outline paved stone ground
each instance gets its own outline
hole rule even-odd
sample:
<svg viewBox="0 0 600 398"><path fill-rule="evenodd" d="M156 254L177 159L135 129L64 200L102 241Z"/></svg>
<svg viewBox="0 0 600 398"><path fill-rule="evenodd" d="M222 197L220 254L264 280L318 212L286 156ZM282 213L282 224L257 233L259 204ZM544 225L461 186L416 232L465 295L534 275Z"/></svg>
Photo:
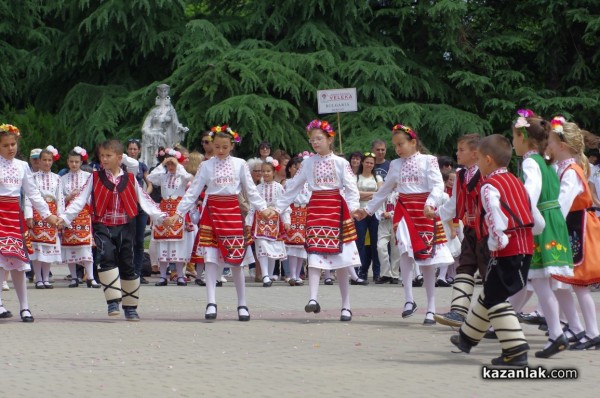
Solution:
<svg viewBox="0 0 600 398"><path fill-rule="evenodd" d="M231 281L217 290L218 320L211 323L204 321L205 293L203 288L191 284L186 287L142 286L140 307L141 323L106 317L101 290L82 287L68 290L66 281L61 280L61 268L56 268L56 289L36 290L30 285L29 296L35 324L20 323L14 290L3 294L5 306L15 314L14 318L1 321L0 397L191 397L195 396L218 397L360 397L504 397L510 394L522 397L587 397L597 390L600 367L600 352L565 352L545 361L530 357L530 366L540 365L549 368L577 368L580 379L569 381L488 381L481 378L481 367L500 352L497 341L484 341L468 355L451 353L451 328L441 326L423 327L425 299L424 288L415 288L415 298L420 310L414 317L404 320L400 316L403 301L402 287L390 285L351 286L354 317L351 323L338 322L340 302L338 286L320 286L321 315L306 314L303 310L308 294L308 286L290 287L279 282L268 290L255 283L248 283L247 292L252 319L249 323L237 322L235 289ZM546 338L534 326L524 326L533 350L541 348ZM438 288L438 311L447 311L449 304L450 288ZM600 293L592 293L596 302L600 302ZM530 301L526 309L532 309L536 302Z"/></svg>

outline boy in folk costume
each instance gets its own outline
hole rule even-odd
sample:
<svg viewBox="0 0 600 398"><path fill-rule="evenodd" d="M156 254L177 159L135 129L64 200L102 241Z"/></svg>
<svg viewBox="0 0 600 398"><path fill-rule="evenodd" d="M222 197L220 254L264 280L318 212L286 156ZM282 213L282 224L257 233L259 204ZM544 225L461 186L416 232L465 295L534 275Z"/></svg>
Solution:
<svg viewBox="0 0 600 398"><path fill-rule="evenodd" d="M478 152L478 166L481 173L486 178L481 188L480 204L476 224L489 233L487 241L491 254L483 290L469 312L457 335L452 336L450 341L463 352L469 353L472 347L477 345L491 324L495 331L502 348L502 355L492 360L492 364L507 366L526 366L529 347L512 306L506 300L525 286L533 252L533 218L528 195L522 183L506 169L512 156L512 148L510 142L500 135L495 134L480 140Z"/></svg>
<svg viewBox="0 0 600 398"><path fill-rule="evenodd" d="M108 140L99 145L99 153L102 169L93 173L60 217L62 225L70 224L85 206L91 197L92 217L92 225L100 268L98 274L108 306L108 316L119 316L119 303L122 302L126 320L139 321L137 310L139 296L140 276L135 273L133 262L134 218L137 214L138 203L156 224L160 224L165 216L137 182L134 174L125 172L120 163L132 169L137 167L137 161L123 154L123 146L118 140Z"/></svg>
<svg viewBox="0 0 600 398"><path fill-rule="evenodd" d="M478 271L484 280L489 256L489 251L485 239L478 239L476 233L476 215L478 210L480 189L483 179L477 165L477 148L480 138L478 134L469 134L459 138L456 153L458 163L465 167L458 171L450 200L445 203L434 212L428 212L428 217L432 218L436 215L445 221L457 218L463 221L464 225L460 256L453 287L450 311L443 314L435 314L434 319L441 324L456 327L460 327L466 316L470 306L475 284L474 274Z"/></svg>
<svg viewBox="0 0 600 398"><path fill-rule="evenodd" d="M34 182L32 173L27 162L15 159L18 141L21 137L19 129L11 124L0 124L0 210L3 215L0 225L0 279L4 279L6 271L10 271L14 287L20 303L20 314L22 322L33 322L34 318L28 308L28 302L25 271L30 271L29 254L33 252L28 243L28 234L20 204L21 192L23 192L40 215L42 219L50 224L55 225L57 221L57 217L51 213L49 207ZM2 305L0 290L0 319L11 318L13 314Z"/></svg>

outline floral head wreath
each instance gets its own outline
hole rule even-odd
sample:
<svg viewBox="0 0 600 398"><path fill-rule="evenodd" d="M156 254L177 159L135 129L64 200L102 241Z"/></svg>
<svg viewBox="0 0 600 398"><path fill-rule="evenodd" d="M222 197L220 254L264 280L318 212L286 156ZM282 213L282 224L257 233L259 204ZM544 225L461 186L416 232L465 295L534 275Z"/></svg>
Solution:
<svg viewBox="0 0 600 398"><path fill-rule="evenodd" d="M566 119L563 116L559 115L554 117L551 121L551 128L559 137L563 142L565 141L564 134L564 123L566 123Z"/></svg>
<svg viewBox="0 0 600 398"><path fill-rule="evenodd" d="M20 131L16 126L9 124L0 124L0 131L10 133L15 135L18 137L20 137L21 136Z"/></svg>
<svg viewBox="0 0 600 398"><path fill-rule="evenodd" d="M240 143L241 141L241 136L235 131L231 129L227 124L222 125L212 126L211 131L213 134L210 139L214 139L214 134L222 132L227 133L231 135L231 142L234 143Z"/></svg>
<svg viewBox="0 0 600 398"><path fill-rule="evenodd" d="M523 134L525 138L528 138L528 136L526 128L531 126L527 120L527 118L533 117L535 115L534 112L529 109L520 109L516 112L519 116L516 121L514 125L515 129L520 129L521 133Z"/></svg>
<svg viewBox="0 0 600 398"><path fill-rule="evenodd" d="M184 158L182 153L172 148L166 148L164 151L164 155L161 156L163 156L168 155L176 158L178 162L181 162L183 159Z"/></svg>
<svg viewBox="0 0 600 398"><path fill-rule="evenodd" d="M77 146L73 148L73 152L74 152L81 156L82 161L86 162L88 158L88 154L87 151L83 148L79 146Z"/></svg>
<svg viewBox="0 0 600 398"><path fill-rule="evenodd" d="M265 159L265 163L268 163L272 165L276 171L280 171L281 167L278 161L272 157L270 156L269 156Z"/></svg>
<svg viewBox="0 0 600 398"><path fill-rule="evenodd" d="M163 148L162 150L158 151L160 150L155 151L155 157L164 157L165 155L165 151Z"/></svg>
<svg viewBox="0 0 600 398"><path fill-rule="evenodd" d="M411 137L411 139L417 139L417 135L413 129L408 126L406 126L401 124L397 124L393 126L392 131L394 133L398 132L396 131L401 131L405 133Z"/></svg>
<svg viewBox="0 0 600 398"><path fill-rule="evenodd" d="M307 151L303 151L303 152L296 155L297 158L301 158L301 159L305 160L315 155L314 153L310 153Z"/></svg>
<svg viewBox="0 0 600 398"><path fill-rule="evenodd" d="M335 132L331 126L327 121L323 121L316 119L312 121L306 126L306 130L308 134L312 129L320 129L330 137L334 137L335 136Z"/></svg>
<svg viewBox="0 0 600 398"><path fill-rule="evenodd" d="M60 159L60 155L57 149L51 145L49 145L44 149L47 151L53 154L53 161L57 161Z"/></svg>

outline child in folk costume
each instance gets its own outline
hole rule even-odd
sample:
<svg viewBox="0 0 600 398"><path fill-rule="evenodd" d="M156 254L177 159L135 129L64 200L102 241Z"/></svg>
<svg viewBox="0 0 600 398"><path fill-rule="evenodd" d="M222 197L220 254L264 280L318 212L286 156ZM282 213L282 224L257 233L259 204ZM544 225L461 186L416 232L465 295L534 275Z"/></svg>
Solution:
<svg viewBox="0 0 600 398"><path fill-rule="evenodd" d="M555 171L546 162L542 156L546 151L551 127L549 122L539 117L529 110L518 110L519 116L513 126L513 143L516 155L524 158L522 165L524 186L529 195L536 226L534 230L534 252L529 271L528 278L537 296L548 325L549 339L544 349L535 353L536 357L547 358L568 347L568 341L561 328L559 305L554 292L562 284L552 279L552 274L567 277L573 277L573 259L569 244L567 227L561 212L558 200L560 189L560 183ZM528 289L521 289L525 294Z"/></svg>
<svg viewBox="0 0 600 398"><path fill-rule="evenodd" d="M453 285L450 311L443 314L435 314L434 319L441 324L456 327L461 326L469 310L475 285L475 280L474 276L477 270L484 280L489 259L489 249L485 239L477 237L476 228L476 219L479 203L480 189L483 179L477 165L477 149L480 139L479 134L467 134L458 139L456 156L458 163L465 167L458 171L450 200L437 209L434 213L429 213L428 217L433 218L436 214L445 222L456 218L464 223L460 254Z"/></svg>
<svg viewBox="0 0 600 398"><path fill-rule="evenodd" d="M290 222L286 229L286 238L285 242L290 274L288 283L292 286L301 286L305 282L299 277L304 263L308 256L305 247L306 235L307 205L310 199L310 192L308 187L308 183L305 183L301 192L294 198L294 202L290 206ZM286 185L297 173L303 160L308 158L312 155L305 151L290 160L286 167Z"/></svg>
<svg viewBox="0 0 600 398"><path fill-rule="evenodd" d="M394 190L399 193L398 200L394 213L394 220L397 241L401 255L400 266L406 300L402 317L406 318L412 316L416 311L417 307L412 295L412 279L413 267L416 263L423 273L428 303L424 325L435 325L433 318L435 311L435 301L434 297L436 277L436 267L452 264L454 260L446 244L446 240L441 222L427 219L424 215L425 210L432 210L440 205L444 191L444 186L436 156L420 154L417 134L410 127L399 124L392 128L392 140L397 154L400 158L392 161L384 184L367 205L361 215L374 213Z"/></svg>
<svg viewBox="0 0 600 398"><path fill-rule="evenodd" d="M139 204L156 224L166 216L137 182L135 178L138 162L124 154L122 143L116 140L109 140L100 144L98 148L102 169L93 173L87 180L76 197L72 199L64 214L60 215L60 225L69 225L90 201L91 202L93 235L99 261L99 280L103 287L109 316L116 316L120 314L119 303L123 304L125 319L129 321L139 321L137 310L139 296L140 276L135 273L133 261L133 251L135 235L135 218ZM124 166L134 172L125 172Z"/></svg>
<svg viewBox="0 0 600 398"><path fill-rule="evenodd" d="M42 217L32 206L31 202L26 197L25 204L25 217L30 228L34 252L30 257L33 266L36 279L35 285L36 289L52 289L53 285L49 281L50 267L53 262L62 262L60 238L56 227L44 221ZM48 204L51 211L54 215L61 214L64 210L64 196L60 178L57 174L51 172L52 163L60 158L58 151L51 145L41 151L39 171L33 174L34 182Z"/></svg>
<svg viewBox="0 0 600 398"><path fill-rule="evenodd" d="M26 162L16 159L18 141L21 137L19 129L11 124L0 124L0 210L3 216L0 225L0 278L4 280L5 272L10 270L14 287L20 303L20 315L23 322L34 322L30 309L29 311L25 272L30 270L29 255L33 250L28 243L29 237L20 203L21 191L25 194L31 204L40 215L43 220L50 224L56 224L57 218L50 210L48 204L41 195L39 190L35 184L31 170ZM13 314L4 308L1 298L2 294L0 289L0 319L11 318Z"/></svg>
<svg viewBox="0 0 600 398"><path fill-rule="evenodd" d="M152 229L152 237L160 266L160 279L155 286L167 286L167 269L170 263L175 263L177 275L177 286L186 286L184 267L190 261L194 240L194 228L190 218L186 217L185 219L169 227L154 225ZM160 186L162 198L160 208L170 216L174 215L177 206L185 194L188 184L194 177L187 172L182 164L183 156L180 152L170 148L159 148L159 152L164 151L164 156L161 163L148 175L148 179L154 186Z"/></svg>
<svg viewBox="0 0 600 398"><path fill-rule="evenodd" d="M263 287L269 287L273 284L270 276L273 276L276 260L282 260L287 258L284 242L284 223L290 225L290 219L289 212L284 212L280 217L277 213L268 219L256 215L252 207L246 217L246 231L251 234L255 243L255 252L260 265L262 277ZM275 174L280 168L278 161L270 156L268 156L262 165L262 170L263 182L259 184L256 188L262 198L264 199L268 206L273 206L284 191L283 186L274 180Z"/></svg>
<svg viewBox="0 0 600 398"><path fill-rule="evenodd" d="M571 285L577 297L585 325L585 333L579 334L583 329L580 323L572 296L563 289L556 292L562 310L566 316L573 335L581 338L569 348L574 350L600 349L600 335L597 322L596 308L588 286L600 282L600 245L597 239L600 234L600 221L591 208L593 203L586 176L589 166L584 153L584 132L574 123L567 122L561 117L557 117L552 120L552 126L548 146L548 154L557 164L560 181L560 194L558 199L563 215L566 219L573 256L574 268L574 276L552 275L555 279Z"/></svg>
<svg viewBox="0 0 600 398"><path fill-rule="evenodd" d="M453 280L455 275L455 265L457 264L461 249L460 230L460 220L457 218L453 218L455 219L442 221L443 229L448 241L447 244L453 258L454 258L454 262L449 266L444 265L439 267L439 272L435 287L450 287L451 285L447 280ZM444 182L445 188L442 201L442 206L450 200L455 182L456 178L456 171L453 169L444 169L442 172L442 177Z"/></svg>
<svg viewBox="0 0 600 398"><path fill-rule="evenodd" d="M100 288L100 286L94 279L94 273L92 247L93 239L90 202L89 201L73 221L70 227L66 228L62 231L62 239L61 241L63 262L68 264L71 277L69 288L76 288L79 284L76 271L76 265L81 264L85 269L87 280L86 282L88 287ZM69 172L61 177L62 187L65 198L66 206L79 194L81 189L91 174L81 170L82 163L86 161L88 157L87 150L77 146L69 152L67 161L69 168Z"/></svg>
<svg viewBox="0 0 600 398"><path fill-rule="evenodd" d="M313 120L306 128L312 146L317 155L305 159L294 177L286 183L287 189L283 196L277 201L276 210L282 214L294 200L304 190L306 182L311 193L310 199L307 205L306 238L305 245L308 255L310 298L305 308L306 312L320 313L321 308L317 299L321 269L336 270L342 301L340 321L350 321L352 317L349 295L349 267L360 266L360 259L355 242L356 233L350 212L359 208L359 197L356 179L347 160L334 154L331 149L335 133L327 121ZM340 194L343 187L345 195Z"/></svg>
<svg viewBox="0 0 600 398"><path fill-rule="evenodd" d="M489 235L487 241L491 254L483 289L476 302L470 309L458 335L452 336L450 340L460 351L467 353L478 344L491 323L498 337L502 350L501 356L492 360L492 364L506 366L526 366L529 347L515 313L507 298L524 288L533 252L533 226L534 222L527 192L521 181L506 170L512 156L512 147L507 138L497 134L483 138L480 142L477 163L481 174L487 177L481 187L479 208L476 224L487 230ZM484 235L480 231L478 236Z"/></svg>
<svg viewBox="0 0 600 398"><path fill-rule="evenodd" d="M242 189L245 191L247 199L255 209L261 212L262 216L267 218L273 215L273 211L267 208L265 200L261 198L251 177L248 166L244 160L229 155L236 144L241 141L239 134L226 125L212 127L211 132L214 156L203 162L186 194L177 207L176 214L168 219L169 224L180 219L195 206L198 197L206 185L199 231L194 246L194 255L202 258L205 264L205 278L208 303L206 307L205 319L217 319L217 307L215 293L219 269L227 266L231 268L238 298L238 321L250 321L250 314L246 304L245 289L245 279L242 266L247 254L252 254L246 249L249 243L244 233L244 221L242 217L238 196Z"/></svg>

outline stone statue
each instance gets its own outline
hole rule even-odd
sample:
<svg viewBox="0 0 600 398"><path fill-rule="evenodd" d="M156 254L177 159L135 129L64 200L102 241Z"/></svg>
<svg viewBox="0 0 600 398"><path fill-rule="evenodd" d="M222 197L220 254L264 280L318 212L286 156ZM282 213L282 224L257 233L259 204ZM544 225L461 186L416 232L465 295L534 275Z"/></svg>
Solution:
<svg viewBox="0 0 600 398"><path fill-rule="evenodd" d="M161 83L157 88L157 95L155 105L149 112L144 121L142 128L142 151L140 160L145 163L150 167L155 166L157 162L155 154L160 146L172 148L176 144L182 142L185 137L185 133L190 130L181 124L178 119L177 114L170 100L169 94L170 86Z"/></svg>

